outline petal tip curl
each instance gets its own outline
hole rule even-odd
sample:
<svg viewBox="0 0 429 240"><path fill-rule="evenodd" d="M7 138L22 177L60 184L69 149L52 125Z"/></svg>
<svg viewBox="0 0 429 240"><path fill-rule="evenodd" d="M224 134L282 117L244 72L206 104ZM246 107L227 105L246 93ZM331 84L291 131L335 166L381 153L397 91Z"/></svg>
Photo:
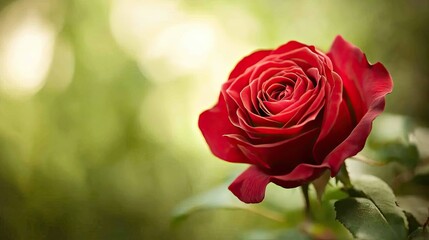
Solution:
<svg viewBox="0 0 429 240"><path fill-rule="evenodd" d="M251 166L246 170L234 180L228 188L234 195L242 201L246 203L259 203L264 199L265 195L266 186L270 183L270 177L262 172L255 166Z"/></svg>
<svg viewBox="0 0 429 240"><path fill-rule="evenodd" d="M333 43L330 51L328 55L331 59L336 69L343 79L345 88L348 93L356 93L351 102L352 106L351 110L355 110L355 114L360 116L357 120L357 124L348 137L329 154L324 161L330 165L332 171L330 176L334 176L339 170L345 159L355 155L362 150L369 135L372 127L372 122L377 116L383 112L385 105L385 96L392 92L393 86L392 78L386 68L379 62L372 65L369 63L365 55L359 48L348 42L340 36L337 36Z"/></svg>
<svg viewBox="0 0 429 240"><path fill-rule="evenodd" d="M212 153L216 156L226 161L232 162L243 163L247 163L246 158L242 155L244 154L223 135L229 133L238 133L238 131L230 122L228 117L224 99L221 93L220 95L218 103L212 108L201 113L198 120L198 125L200 129L202 134L206 141Z"/></svg>
<svg viewBox="0 0 429 240"><path fill-rule="evenodd" d="M228 79L232 79L237 77L246 71L246 69L255 64L265 57L269 55L271 52L271 50L259 50L250 54L239 61L235 67L231 72L228 78Z"/></svg>

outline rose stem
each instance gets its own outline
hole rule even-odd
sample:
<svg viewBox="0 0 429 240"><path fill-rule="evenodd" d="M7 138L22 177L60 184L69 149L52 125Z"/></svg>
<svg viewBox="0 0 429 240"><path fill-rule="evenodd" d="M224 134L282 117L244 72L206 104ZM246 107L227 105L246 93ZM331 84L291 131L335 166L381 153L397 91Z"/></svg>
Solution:
<svg viewBox="0 0 429 240"><path fill-rule="evenodd" d="M309 189L309 185L307 184L303 184L301 187L302 192L304 197L305 203L305 216L307 220L311 220L312 219L310 203L308 191Z"/></svg>

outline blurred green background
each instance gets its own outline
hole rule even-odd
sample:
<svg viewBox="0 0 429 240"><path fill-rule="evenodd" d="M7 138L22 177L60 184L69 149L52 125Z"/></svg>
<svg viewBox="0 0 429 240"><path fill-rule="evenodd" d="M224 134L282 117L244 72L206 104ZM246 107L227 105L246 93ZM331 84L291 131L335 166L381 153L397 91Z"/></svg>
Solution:
<svg viewBox="0 0 429 240"><path fill-rule="evenodd" d="M197 127L198 114L216 102L220 87L236 62L242 57L258 48L273 48L290 40L313 44L326 51L336 35L340 34L363 50L372 62L381 61L391 73L395 84L394 92L387 97L387 112L412 116L425 124L429 123L429 0L393 1L294 1L272 0L240 1L154 0L0 0L0 239L236 239L246 230L273 224L252 212L223 210L200 212L176 225L170 223L171 211L180 201L214 186L242 167L221 161L211 155Z"/></svg>

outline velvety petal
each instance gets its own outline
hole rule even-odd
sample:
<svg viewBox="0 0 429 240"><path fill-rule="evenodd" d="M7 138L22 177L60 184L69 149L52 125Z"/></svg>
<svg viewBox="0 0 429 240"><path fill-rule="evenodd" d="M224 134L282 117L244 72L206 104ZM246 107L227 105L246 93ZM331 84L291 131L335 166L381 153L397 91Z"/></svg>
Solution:
<svg viewBox="0 0 429 240"><path fill-rule="evenodd" d="M243 134L239 129L232 125L229 119L225 104L224 98L221 93L218 103L212 108L203 112L199 117L199 127L210 149L214 155L224 160L231 162L245 163L249 163L243 153L225 137L222 135L229 134Z"/></svg>
<svg viewBox="0 0 429 240"><path fill-rule="evenodd" d="M267 59L263 59L265 60L258 63L253 66L252 66L251 70L250 81L261 78L261 77L265 78L264 73L271 70L272 69L281 68L285 69L289 68L293 68L297 67L297 65L294 61L284 60L279 61L278 59L271 59L273 60Z"/></svg>
<svg viewBox="0 0 429 240"><path fill-rule="evenodd" d="M314 101L307 104L306 105L304 113L302 113L300 117L298 116L297 116L299 120L297 122L296 120L296 124L301 124L312 120L316 118L316 117L324 106L325 106L325 90L324 86L325 84L326 83L322 82L320 84L321 88L318 94L314 100ZM295 120L296 119L291 119L291 122L295 122Z"/></svg>
<svg viewBox="0 0 429 240"><path fill-rule="evenodd" d="M261 171L255 166L251 166L241 174L241 175L237 177L229 187L229 190L238 198L242 201L246 203L259 203L264 199L265 195L265 190L270 181L270 176L265 174Z"/></svg>
<svg viewBox="0 0 429 240"><path fill-rule="evenodd" d="M280 57L278 58L285 59L289 59L294 61L295 62L305 70L309 68L316 67L320 69L322 69L323 63L320 59L318 54L313 51L310 48L306 47L304 48L296 49L278 56Z"/></svg>
<svg viewBox="0 0 429 240"><path fill-rule="evenodd" d="M250 91L251 86L247 86L243 88L240 93L240 97L244 108L243 110L245 110L250 113L251 112L259 115L261 114L258 107L256 103L253 103L254 100L255 102L257 101L252 99L257 98L251 94L251 89Z"/></svg>
<svg viewBox="0 0 429 240"><path fill-rule="evenodd" d="M324 53L316 49L315 48L315 52L318 53L320 58L323 63L324 61L324 66L326 66L329 68L326 70L331 71L333 70L333 65L331 60L328 56L327 58L327 54Z"/></svg>
<svg viewBox="0 0 429 240"><path fill-rule="evenodd" d="M298 125L292 126L288 128L270 127L264 126L256 126L256 127L249 124L249 121L246 120L246 116L245 116L240 112L242 111L237 111L237 112L239 116L238 121L239 119L239 127L245 131L249 136L255 135L256 136L263 136L278 135L293 136L299 133L303 130L305 126L303 125Z"/></svg>
<svg viewBox="0 0 429 240"><path fill-rule="evenodd" d="M251 83L250 79L253 79L253 74L261 74L268 69L275 67L290 67L294 65L294 63L289 61L278 62L266 61L257 63L250 68L244 73L231 80L224 83L221 90L225 98L226 103L230 118L234 125L238 125L238 120L235 115L237 108L244 109L243 100L249 101L253 101L254 99L252 96L256 96L257 95L257 91L255 92L250 91L246 98L242 99L240 93ZM253 102L254 105L257 106L257 103Z"/></svg>
<svg viewBox="0 0 429 240"><path fill-rule="evenodd" d="M260 89L266 89L268 84L267 81L271 78L275 76L281 76L290 78L295 79L299 76L303 76L304 77L306 76L302 69L293 62L289 61L285 61L289 64L283 64L277 63L276 62L277 66L267 69L256 79L258 83L257 88Z"/></svg>
<svg viewBox="0 0 429 240"><path fill-rule="evenodd" d="M348 84L354 83L359 91L366 106L370 106L373 101L391 92L393 87L393 83L390 75L383 65L378 62L374 65L370 65L364 53L358 48L344 40L340 35L335 40L328 54L333 62L335 71L340 74L343 79L344 84ZM348 59L348 61L344 61L344 59Z"/></svg>
<svg viewBox="0 0 429 240"><path fill-rule="evenodd" d="M295 102L284 108L284 110L277 114L272 116L268 116L269 119L284 123L284 127L291 127L295 125L301 125L308 120L313 120L307 118L310 116L316 116L323 106L324 102L325 90L325 84L322 80L319 85L315 86L318 88L310 90L306 92Z"/></svg>
<svg viewBox="0 0 429 240"><path fill-rule="evenodd" d="M285 188L292 188L300 186L305 183L307 183L319 177L323 172L325 170L330 168L326 165L299 164L293 171L289 173L284 175L272 176L270 181L276 184Z"/></svg>
<svg viewBox="0 0 429 240"><path fill-rule="evenodd" d="M366 69L370 66L361 50L344 40L341 36L337 36L330 50L327 55L329 56L334 66L334 71L338 73L342 79L344 90L353 111L351 113L356 122L357 122L361 119L368 109L368 104L364 104L364 90L362 87L370 83L363 74L366 73Z"/></svg>
<svg viewBox="0 0 429 240"><path fill-rule="evenodd" d="M273 51L269 50L261 50L253 53L243 58L235 67L230 74L229 77L230 80L236 77L245 72L247 68L255 64L265 57L269 55Z"/></svg>
<svg viewBox="0 0 429 240"><path fill-rule="evenodd" d="M319 177L328 166L324 165L316 166L308 164L300 164L290 173L283 175L270 175L264 172L255 166L251 166L235 179L228 189L238 198L245 203L259 203L264 199L266 187L270 182L276 183L275 184L285 188L292 188L300 186Z"/></svg>
<svg viewBox="0 0 429 240"><path fill-rule="evenodd" d="M316 162L321 163L329 153L331 153L333 149L343 142L350 134L354 127L350 113L346 102L342 101L339 109L337 117L334 121L334 126L330 132L322 138L319 137L313 149L313 154Z"/></svg>
<svg viewBox="0 0 429 240"><path fill-rule="evenodd" d="M279 112L274 115L267 117L271 120L277 121L286 124L298 111L303 110L304 110L306 104L310 104L315 97L316 99L317 94L313 92L315 91L307 91L296 101L287 101L289 100L274 102L264 102L265 106L272 111Z"/></svg>
<svg viewBox="0 0 429 240"><path fill-rule="evenodd" d="M318 80L322 77L321 76L320 72L318 68L312 67L314 68L309 68L307 71L308 76L313 78L314 80Z"/></svg>
<svg viewBox="0 0 429 240"><path fill-rule="evenodd" d="M259 92L270 78L281 70L285 71L302 72L298 67L293 61L280 61L282 62L270 61L264 59L264 61L256 65L252 68L250 77L248 77L248 83L250 86L250 96L252 96L251 100L254 107L257 108L259 104L256 98ZM257 112L262 113L258 109L255 113ZM248 74L245 75L248 76Z"/></svg>
<svg viewBox="0 0 429 240"><path fill-rule="evenodd" d="M333 137L329 138L326 136L334 134L339 135L347 134L352 129L344 129L345 124L349 124L350 115L348 109L343 109L343 113L339 113L341 103L344 103L343 98L343 86L341 78L335 73L332 73L327 79L330 90L326 99L324 111L324 117L322 123L321 132L315 145L313 149L314 157L318 162L322 162L326 155L323 153L326 148L325 145L327 144L332 146L336 146L339 142L333 143L335 142L324 143ZM333 128L338 128L337 131L332 131ZM338 129L341 129L342 132L339 132ZM347 116L343 115L347 113ZM338 115L340 114L340 118ZM318 143L322 142L322 144Z"/></svg>
<svg viewBox="0 0 429 240"><path fill-rule="evenodd" d="M229 118L232 124L239 127L239 122L238 117L236 113L239 110L246 110L243 104L243 100L241 98L241 93L244 88L248 87L249 80L248 80L251 73L252 72L248 71L240 75L236 78L230 81L225 82L222 86L221 93L224 96ZM250 93L249 96L250 98Z"/></svg>
<svg viewBox="0 0 429 240"><path fill-rule="evenodd" d="M250 161L273 174L276 173L284 173L292 171L295 167L301 163L312 163L312 155L311 151L308 151L308 147L313 145L319 130L317 129L312 129L306 132L303 132L295 137L280 141L271 143L257 144L252 143L242 136L237 134L224 135L229 138L233 144L237 145L243 153Z"/></svg>
<svg viewBox="0 0 429 240"><path fill-rule="evenodd" d="M335 71L341 75L347 95L350 97L350 105L349 109L354 112L357 125L346 139L338 146L325 158L324 162L329 164L332 169L332 176L336 175L344 159L355 155L363 148L372 126L372 121L384 110L385 102L385 95L391 92L393 87L393 83L391 77L385 68L381 63L370 65L361 50L346 41L339 35L335 40L331 49L328 55L331 59L333 63Z"/></svg>
<svg viewBox="0 0 429 240"><path fill-rule="evenodd" d="M243 105L242 100L240 94L243 89L249 84L248 75L251 73L247 73L242 75L241 75L233 80L227 82L222 85L222 87L221 91L224 95L226 103L227 103L228 109L231 114L234 112L237 107L239 108L243 108Z"/></svg>
<svg viewBox="0 0 429 240"><path fill-rule="evenodd" d="M371 130L372 126L372 121L384 110L385 102L384 98L382 98L375 100L370 109L364 116L348 137L339 145L325 158L324 162L328 163L331 167L331 175L334 176L336 175L345 159L355 155L363 149L366 140Z"/></svg>
<svg viewBox="0 0 429 240"><path fill-rule="evenodd" d="M296 41L290 41L282 45L276 49L272 51L272 55L275 56L276 56L283 53L287 53L291 51L293 51L297 49L306 48L310 49L312 52L317 53L321 53L320 51L316 50L316 48L315 47L311 45L307 45Z"/></svg>

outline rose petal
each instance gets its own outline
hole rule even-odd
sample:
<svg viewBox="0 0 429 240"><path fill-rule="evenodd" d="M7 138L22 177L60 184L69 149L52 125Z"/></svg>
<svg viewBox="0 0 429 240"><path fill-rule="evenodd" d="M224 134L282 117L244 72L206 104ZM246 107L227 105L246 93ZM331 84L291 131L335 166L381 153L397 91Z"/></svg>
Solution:
<svg viewBox="0 0 429 240"><path fill-rule="evenodd" d="M331 176L335 176L345 159L358 153L363 148L372 126L372 121L384 110L385 102L385 95L391 92L393 87L393 83L391 77L385 68L381 63L370 65L361 50L346 41L339 35L335 40L328 55L331 59L333 63L335 71L340 74L343 81L346 92L350 99L351 110L355 115L355 119L358 123L349 136L326 157L324 162L329 164L332 169Z"/></svg>
<svg viewBox="0 0 429 240"><path fill-rule="evenodd" d="M307 71L308 76L312 77L315 80L319 80L321 77L321 75L318 69L319 68L311 67L313 68L309 68Z"/></svg>
<svg viewBox="0 0 429 240"><path fill-rule="evenodd" d="M384 109L385 104L385 100L380 98L371 105L371 109L364 116L348 137L339 145L325 158L324 162L327 162L331 167L331 176L335 176L341 167L341 166L345 159L355 155L363 149L366 140L371 130L372 126L372 122Z"/></svg>
<svg viewBox="0 0 429 240"><path fill-rule="evenodd" d="M244 130L249 137L256 136L254 137L261 136L280 135L284 135L293 136L297 134L303 130L305 126L303 125L297 125L287 128L272 127L262 126L254 126L250 125L248 120L246 120L246 116L243 116L242 112L241 111L237 111L239 124L239 127Z"/></svg>
<svg viewBox="0 0 429 240"><path fill-rule="evenodd" d="M328 169L328 165L318 165L304 164L300 164L291 172L287 174L278 176L272 176L270 180L274 183L285 188L292 188L300 186L305 183L309 182L319 177L322 172L326 169Z"/></svg>
<svg viewBox="0 0 429 240"><path fill-rule="evenodd" d="M277 114L267 117L268 119L284 123L282 127L292 127L296 125L304 125L305 123L314 119L311 116L315 117L322 108L323 107L325 92L325 83L322 81L319 82L321 83L316 86L317 88L310 90L304 93L297 101L293 103L288 106L284 107L284 110ZM280 104L283 102L281 101L275 103L266 103L267 107L270 105Z"/></svg>
<svg viewBox="0 0 429 240"><path fill-rule="evenodd" d="M321 175L329 166L324 165L316 166L308 164L300 164L290 173L283 175L272 176L265 173L255 166L251 166L235 179L228 189L238 198L245 203L259 203L264 199L266 187L270 182L276 183L275 184L285 188L293 188L315 179Z"/></svg>
<svg viewBox="0 0 429 240"><path fill-rule="evenodd" d="M239 129L232 125L228 117L224 99L221 93L218 103L214 107L208 110L203 112L199 117L199 127L210 149L214 155L224 160L231 162L244 163L248 163L247 159L239 149L234 145L225 137L222 135L227 134L242 134Z"/></svg>
<svg viewBox="0 0 429 240"><path fill-rule="evenodd" d="M312 155L311 151L307 151L308 147L313 145L319 130L317 129L312 129L306 132L303 132L292 138L270 143L258 144L254 144L239 134L232 134L224 135L230 139L231 143L238 146L243 153L250 161L273 174L286 173L292 171L295 167L301 163L312 163Z"/></svg>
<svg viewBox="0 0 429 240"><path fill-rule="evenodd" d="M228 79L230 80L237 77L246 71L247 68L254 65L255 64L265 57L269 55L272 51L270 50L262 50L252 53L245 57L240 61L237 64L230 74Z"/></svg>
<svg viewBox="0 0 429 240"><path fill-rule="evenodd" d="M343 113L339 113L340 109L340 105L343 101L343 85L340 77L335 73L330 74L332 75L328 75L327 81L330 82L326 85L331 88L325 101L324 116L322 123L321 132L315 145L313 149L314 157L318 162L322 162L324 158L326 153L322 153L326 149L325 145L336 146L339 142L330 142L327 140L329 134L331 135L336 134L336 137L343 136L352 130L344 128L344 126L350 127L350 118L348 109L343 109ZM320 142L328 142L329 143L323 144L317 144Z"/></svg>
<svg viewBox="0 0 429 240"><path fill-rule="evenodd" d="M255 166L251 166L237 177L229 187L229 190L237 197L242 201L246 203L259 203L264 199L265 195L265 190L270 181L270 176L266 175Z"/></svg>
<svg viewBox="0 0 429 240"><path fill-rule="evenodd" d="M242 110L238 108L237 113L237 114L239 118L239 122L244 121L249 122L245 125L248 125L252 127L257 127L261 126L266 127L271 127L278 128L282 126L283 124L279 122L275 121L251 112L244 114ZM242 124L237 127L242 127Z"/></svg>
<svg viewBox="0 0 429 240"><path fill-rule="evenodd" d="M334 126L330 132L322 138L319 137L313 149L313 154L317 162L321 163L330 152L336 147L344 141L350 134L354 127L346 102L342 101L340 105L340 109L339 109L337 118L334 122Z"/></svg>
<svg viewBox="0 0 429 240"><path fill-rule="evenodd" d="M302 48L306 48L310 46L307 45L296 41L290 41L282 45L276 49L272 51L272 55L275 56L279 54L289 52L298 49Z"/></svg>
<svg viewBox="0 0 429 240"><path fill-rule="evenodd" d="M292 60L301 67L305 70L309 69L310 68L316 67L321 70L323 69L323 63L320 59L318 53L316 53L306 46L305 48L302 48L298 49L279 55L279 58L284 59Z"/></svg>

